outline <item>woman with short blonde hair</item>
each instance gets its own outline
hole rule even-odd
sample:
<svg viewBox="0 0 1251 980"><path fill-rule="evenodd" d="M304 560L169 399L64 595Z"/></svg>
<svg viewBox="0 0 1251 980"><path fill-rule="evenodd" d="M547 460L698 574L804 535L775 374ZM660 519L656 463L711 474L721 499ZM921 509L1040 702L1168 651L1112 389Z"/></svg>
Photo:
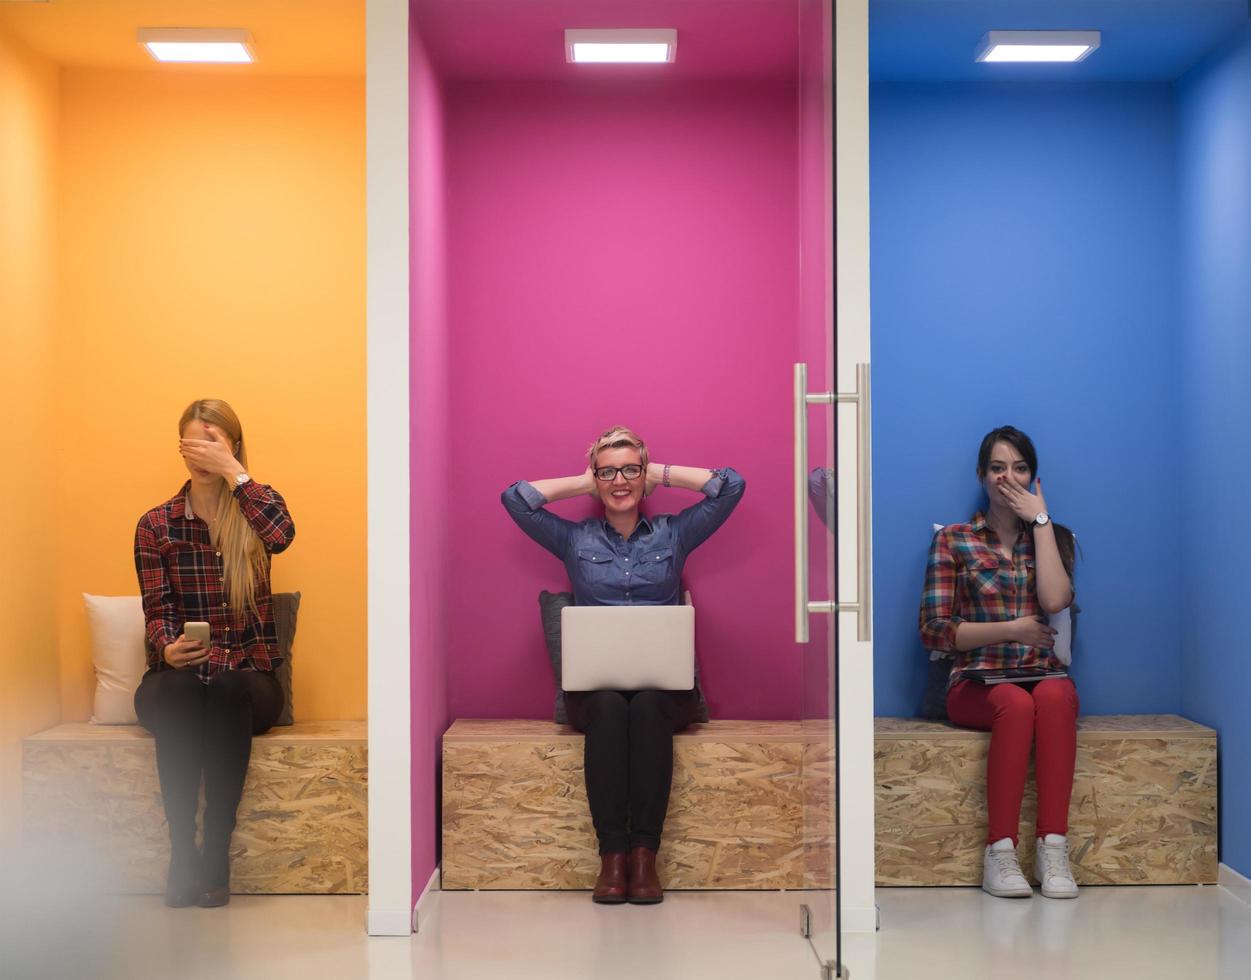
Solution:
<svg viewBox="0 0 1251 980"><path fill-rule="evenodd" d="M576 605L679 604L682 570L688 555L724 523L741 499L746 483L732 468L712 469L653 463L643 440L629 428L616 426L603 432L588 449L588 469L575 476L512 484L501 496L509 515L528 536L563 561L572 583ZM664 899L655 867L672 779L672 735L692 722L698 701L696 691L599 691L565 693L569 722L585 735L584 777L601 857L601 869L592 896L596 903L654 904ZM639 508L644 498L661 485L703 493L703 499L677 514L644 515ZM547 503L583 495L597 497L604 516L575 523L549 512Z"/></svg>

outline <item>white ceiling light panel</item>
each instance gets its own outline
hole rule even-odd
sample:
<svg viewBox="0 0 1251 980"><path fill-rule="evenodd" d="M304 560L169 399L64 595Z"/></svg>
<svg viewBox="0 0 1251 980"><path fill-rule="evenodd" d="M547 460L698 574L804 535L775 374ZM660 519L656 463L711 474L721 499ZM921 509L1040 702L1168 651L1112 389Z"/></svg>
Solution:
<svg viewBox="0 0 1251 980"><path fill-rule="evenodd" d="M138 42L147 49L154 59L163 62L196 63L251 63L255 61L251 35L247 30L236 29L164 28L143 28L138 31Z"/></svg>
<svg viewBox="0 0 1251 980"><path fill-rule="evenodd" d="M1102 34L1098 31L991 31L984 35L977 49L976 61L990 63L1070 63L1083 61L1100 46Z"/></svg>
<svg viewBox="0 0 1251 980"><path fill-rule="evenodd" d="M676 29L566 29L565 35L566 61L573 63L672 63L676 56Z"/></svg>

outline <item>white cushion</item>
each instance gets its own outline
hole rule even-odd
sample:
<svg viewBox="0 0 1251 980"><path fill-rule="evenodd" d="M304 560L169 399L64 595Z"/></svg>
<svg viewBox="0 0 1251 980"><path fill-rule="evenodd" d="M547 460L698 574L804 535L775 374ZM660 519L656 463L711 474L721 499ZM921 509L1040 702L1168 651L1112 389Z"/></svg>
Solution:
<svg viewBox="0 0 1251 980"><path fill-rule="evenodd" d="M1052 652L1061 663L1066 666L1071 665L1072 659L1072 624L1070 606L1056 613L1047 615L1047 624L1057 631ZM934 660L951 654L938 651L932 651L930 660ZM936 523L932 525L932 536L942 529L945 525Z"/></svg>
<svg viewBox="0 0 1251 980"><path fill-rule="evenodd" d="M1052 652L1063 665L1070 666L1072 661L1072 629L1071 606L1063 609L1056 613L1048 615L1048 624L1057 631L1055 638Z"/></svg>
<svg viewBox="0 0 1251 980"><path fill-rule="evenodd" d="M137 724L137 719L132 700L146 668L145 641L145 620L140 596L96 596L83 593L92 642L92 659L96 677L92 723L106 725Z"/></svg>

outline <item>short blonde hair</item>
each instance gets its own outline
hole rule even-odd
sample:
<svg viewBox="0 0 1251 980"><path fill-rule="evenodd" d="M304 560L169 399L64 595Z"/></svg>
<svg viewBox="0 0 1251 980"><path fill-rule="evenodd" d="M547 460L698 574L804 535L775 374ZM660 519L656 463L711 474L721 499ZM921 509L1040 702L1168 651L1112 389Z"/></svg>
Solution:
<svg viewBox="0 0 1251 980"><path fill-rule="evenodd" d="M597 466L597 459L600 452L607 449L632 447L640 452L641 464L645 469L648 465L649 456L646 444L634 431L624 426L615 426L603 432L589 448L587 454L590 466L594 470Z"/></svg>

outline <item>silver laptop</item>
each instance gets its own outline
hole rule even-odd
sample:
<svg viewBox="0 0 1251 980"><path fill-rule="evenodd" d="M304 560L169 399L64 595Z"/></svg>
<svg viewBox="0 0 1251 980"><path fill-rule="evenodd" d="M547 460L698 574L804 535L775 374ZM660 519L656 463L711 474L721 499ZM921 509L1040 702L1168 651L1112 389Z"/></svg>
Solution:
<svg viewBox="0 0 1251 980"><path fill-rule="evenodd" d="M562 609L562 688L566 691L657 689L683 691L694 688L694 606L636 605L632 606L568 606Z"/></svg>

